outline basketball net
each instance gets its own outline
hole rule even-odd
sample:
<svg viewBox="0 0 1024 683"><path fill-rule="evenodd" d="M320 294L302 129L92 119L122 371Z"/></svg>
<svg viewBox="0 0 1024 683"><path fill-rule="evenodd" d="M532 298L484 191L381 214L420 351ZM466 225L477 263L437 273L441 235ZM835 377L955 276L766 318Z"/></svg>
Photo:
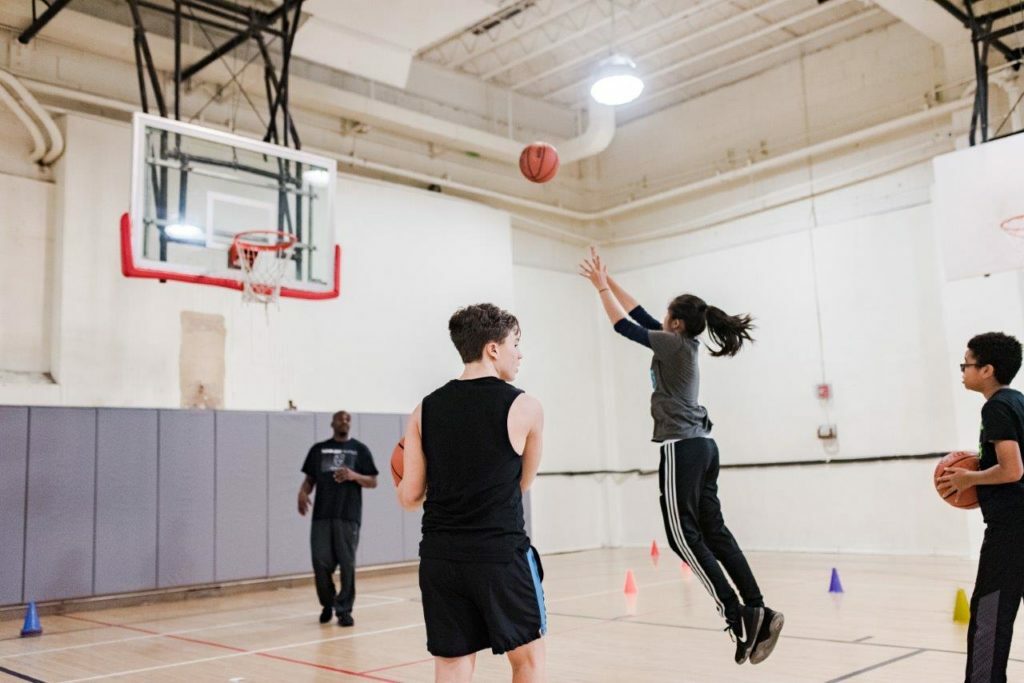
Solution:
<svg viewBox="0 0 1024 683"><path fill-rule="evenodd" d="M269 231L250 231L240 233L233 239L232 250L242 271L243 293L243 302L269 304L279 302L281 284L288 269L293 263L291 256L296 242L295 236L283 232Z"/></svg>

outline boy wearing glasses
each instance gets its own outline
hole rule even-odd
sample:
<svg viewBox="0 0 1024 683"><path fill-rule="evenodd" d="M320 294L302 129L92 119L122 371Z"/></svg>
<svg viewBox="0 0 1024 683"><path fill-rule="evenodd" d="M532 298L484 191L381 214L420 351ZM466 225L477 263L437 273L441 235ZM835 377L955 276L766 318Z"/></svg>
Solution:
<svg viewBox="0 0 1024 683"><path fill-rule="evenodd" d="M1024 593L1024 483L1024 466L1021 455L1024 438L1024 394L1008 386L1022 365L1022 346L1016 338L1002 333L991 332L975 336L968 343L961 369L965 388L982 394L987 399L981 410L980 461L978 472L949 467L939 481L942 495L978 486L978 498L986 525L972 601L970 618L965 683L1001 683L1007 681L1006 670L1015 616Z"/></svg>

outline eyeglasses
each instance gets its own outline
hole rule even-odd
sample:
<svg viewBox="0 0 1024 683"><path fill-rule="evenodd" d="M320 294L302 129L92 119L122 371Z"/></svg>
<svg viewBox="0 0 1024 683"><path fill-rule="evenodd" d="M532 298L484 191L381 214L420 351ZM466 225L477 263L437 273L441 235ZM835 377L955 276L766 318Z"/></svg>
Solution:
<svg viewBox="0 0 1024 683"><path fill-rule="evenodd" d="M961 372L964 373L967 367L983 367L983 364L975 363L960 363L959 366Z"/></svg>

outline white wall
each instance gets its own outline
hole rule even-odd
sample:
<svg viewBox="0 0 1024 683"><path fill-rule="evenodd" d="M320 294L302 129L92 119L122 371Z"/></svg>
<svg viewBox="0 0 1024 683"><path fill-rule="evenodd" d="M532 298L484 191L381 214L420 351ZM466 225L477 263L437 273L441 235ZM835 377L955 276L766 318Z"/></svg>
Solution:
<svg viewBox="0 0 1024 683"><path fill-rule="evenodd" d="M420 397L458 369L458 358L447 337L447 317L460 305L488 300L510 308L514 301L510 230L507 215L483 206L425 192L351 179L341 180L338 205L338 235L344 247L342 298L324 302L288 301L278 308L242 305L237 291L121 277L118 259L118 216L128 205L128 126L72 115L66 120L68 151L60 165L55 311L51 368L60 388L59 403L70 405L179 406L178 358L181 310L224 315L227 329L225 406L237 409L283 409L289 399L305 410L331 410L343 405L359 411L409 411Z"/></svg>
<svg viewBox="0 0 1024 683"><path fill-rule="evenodd" d="M123 278L119 268L118 217L128 206L130 129L125 125L72 114L63 121L69 147L57 170L57 186L0 175L0 192L5 218L0 236L19 248L0 251L2 369L52 371L58 383L44 388L0 382L0 402L63 405L179 407L180 314L185 310L225 316L225 407L233 409L283 409L290 399L302 410L346 409L363 412L407 412L427 393L462 368L447 333L447 318L459 306L488 300L513 310L521 317L525 358L518 384L541 399L547 411L546 471L607 468L610 449L602 434L598 322L572 268L578 249L519 233L515 260L508 215L484 206L433 193L347 177L339 180L337 227L343 250L342 296L329 302L283 301L280 308L242 305L239 292L210 287ZM535 543L546 550L601 546L607 542L607 512L594 502L606 498L605 485L588 478L542 478L534 492ZM544 262L569 265L564 273L525 264ZM579 515L579 510L593 507L593 515Z"/></svg>
<svg viewBox="0 0 1024 683"><path fill-rule="evenodd" d="M0 175L0 259L0 345L0 372L27 373L42 373L49 370L48 344L49 337L50 262L53 248L53 227L50 213L54 191L52 183L5 175Z"/></svg>
<svg viewBox="0 0 1024 683"><path fill-rule="evenodd" d="M958 367L967 340L975 334L996 329L1022 336L1022 278L1018 272L946 284L929 204L899 208L920 191L900 173L871 183L890 195L891 210L879 212L861 202L865 189L857 186L828 196L828 216L835 221L818 226L794 205L787 213L796 221L787 228L784 211L773 211L695 234L612 249L606 256L613 266L620 258L631 266L619 280L660 317L669 298L692 291L730 312L751 312L757 317L756 344L733 359L714 359L702 354L702 401L708 406L724 464L912 454L976 448L981 397L962 389ZM849 465L724 470L719 484L727 522L745 548L966 555L977 551L981 515L954 510L940 503L930 483L933 462L915 461ZM616 340L609 361L616 385L610 410L617 422L620 459L627 467L656 468L657 448L647 443L651 426L647 409L649 352L629 342ZM612 530L613 543L647 546L652 538L664 540L657 500L657 480L653 477L631 477L617 487L620 509L629 511ZM827 420L838 426L839 440L827 450L815 436L816 425ZM823 405L815 396L815 385L823 379L832 385L834 400Z"/></svg>

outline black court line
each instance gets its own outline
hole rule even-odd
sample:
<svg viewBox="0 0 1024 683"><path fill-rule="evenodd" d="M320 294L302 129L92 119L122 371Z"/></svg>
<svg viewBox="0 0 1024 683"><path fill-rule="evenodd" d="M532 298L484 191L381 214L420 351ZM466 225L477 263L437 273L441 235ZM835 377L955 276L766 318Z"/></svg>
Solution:
<svg viewBox="0 0 1024 683"><path fill-rule="evenodd" d="M720 466L721 470L734 469L741 469L819 466L874 463L881 462L927 460L937 461L946 453L932 453L887 455L850 458L758 462L754 463L727 463ZM631 469L611 470L611 469L593 470L541 471L537 473L537 477L552 476L566 477L579 476L600 476L628 475L651 476L658 473L658 469L629 468Z"/></svg>
<svg viewBox="0 0 1024 683"><path fill-rule="evenodd" d="M966 651L924 647L878 642L865 642L870 636L855 640L791 635L783 635L781 639L849 645L859 645L871 647L951 654L966 656ZM633 624L687 630L707 632L722 632L722 629L669 623L639 620L628 614L610 618L587 615L547 611L548 615L599 621L607 623ZM1010 657L1008 661L1024 662L1024 660Z"/></svg>
<svg viewBox="0 0 1024 683"><path fill-rule="evenodd" d="M881 668L893 663L918 655L927 650L919 649L879 663L850 673L837 678L831 679L825 683L837 683L841 681L845 681L867 672Z"/></svg>
<svg viewBox="0 0 1024 683"><path fill-rule="evenodd" d="M39 679L35 678L4 667L0 667L0 671L21 680L28 681L31 683L47 683Z"/></svg>

